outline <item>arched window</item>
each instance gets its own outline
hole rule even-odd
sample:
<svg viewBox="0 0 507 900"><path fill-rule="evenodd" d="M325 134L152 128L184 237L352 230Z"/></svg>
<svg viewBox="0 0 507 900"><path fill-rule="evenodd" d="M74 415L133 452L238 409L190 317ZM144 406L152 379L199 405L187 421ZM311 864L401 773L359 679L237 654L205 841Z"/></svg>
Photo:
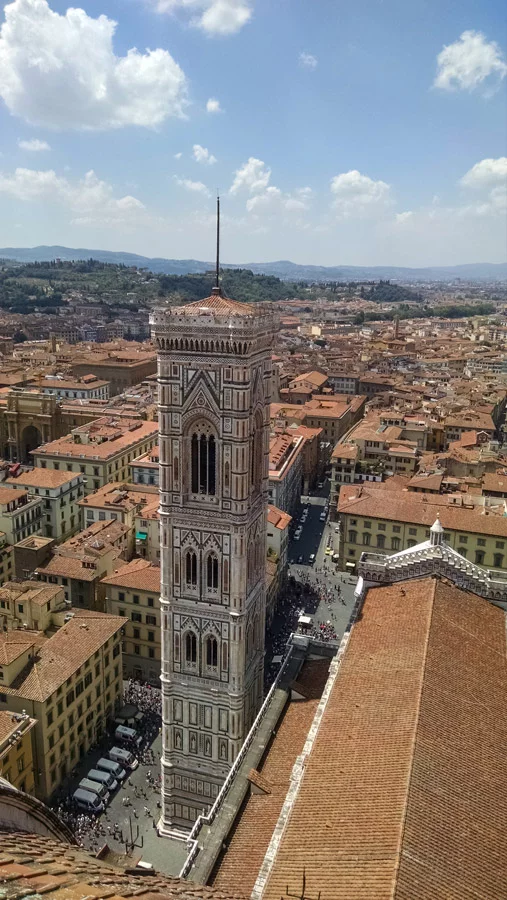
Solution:
<svg viewBox="0 0 507 900"><path fill-rule="evenodd" d="M207 563L206 582L208 590L218 590L218 558L213 554L209 554L207 558Z"/></svg>
<svg viewBox="0 0 507 900"><path fill-rule="evenodd" d="M212 434L194 432L191 439L191 493L198 494L215 495L216 489L216 443L215 438Z"/></svg>
<svg viewBox="0 0 507 900"><path fill-rule="evenodd" d="M195 633L190 631L185 634L185 662L188 664L196 664L197 660L197 641Z"/></svg>
<svg viewBox="0 0 507 900"><path fill-rule="evenodd" d="M208 667L217 667L218 663L218 642L214 636L208 636L206 640L206 647L205 651L206 665Z"/></svg>
<svg viewBox="0 0 507 900"><path fill-rule="evenodd" d="M195 551L189 550L186 554L186 581L187 587L197 587L197 557Z"/></svg>
<svg viewBox="0 0 507 900"><path fill-rule="evenodd" d="M385 546L385 535L381 534L377 534L377 547L380 548L384 548Z"/></svg>
<svg viewBox="0 0 507 900"><path fill-rule="evenodd" d="M499 553L495 553L497 554L494 554L494 567L497 568L503 568L504 555Z"/></svg>
<svg viewBox="0 0 507 900"><path fill-rule="evenodd" d="M363 544L367 546L369 546L370 545L371 537L370 533L366 532L364 533L363 534Z"/></svg>

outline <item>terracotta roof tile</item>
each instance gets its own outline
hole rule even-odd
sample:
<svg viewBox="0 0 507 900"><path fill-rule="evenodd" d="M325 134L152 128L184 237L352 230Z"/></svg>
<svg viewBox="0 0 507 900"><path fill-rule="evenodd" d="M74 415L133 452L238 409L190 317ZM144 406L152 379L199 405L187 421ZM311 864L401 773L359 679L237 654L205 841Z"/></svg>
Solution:
<svg viewBox="0 0 507 900"><path fill-rule="evenodd" d="M504 612L482 599L436 579L422 579L369 590L332 689L262 896L264 900L280 900L286 890L298 896L305 867L307 896L321 895L322 900L493 900L507 897L507 758L503 750L507 745L507 679Z"/></svg>
<svg viewBox="0 0 507 900"><path fill-rule="evenodd" d="M243 891L249 894L253 888L288 789L292 770L297 757L301 752L327 678L329 660L320 659L305 662L299 678L309 696L306 700L289 702L277 727L275 735L261 764L257 775L262 779L263 791L268 785L269 793L252 793L248 796L228 838L227 850L218 861L209 883L220 889Z"/></svg>
<svg viewBox="0 0 507 900"><path fill-rule="evenodd" d="M223 891L173 878L157 873L153 875L128 874L120 868L98 859L82 849L41 835L16 832L0 832L0 891L4 900L21 900L26 897L41 894L49 900L85 900L90 897L118 899L142 895L143 900L246 900L246 893Z"/></svg>

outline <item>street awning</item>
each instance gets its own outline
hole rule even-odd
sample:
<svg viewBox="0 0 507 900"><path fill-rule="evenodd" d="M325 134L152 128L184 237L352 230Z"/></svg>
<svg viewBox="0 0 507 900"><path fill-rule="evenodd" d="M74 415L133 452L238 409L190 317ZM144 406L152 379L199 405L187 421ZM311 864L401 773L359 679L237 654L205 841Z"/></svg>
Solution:
<svg viewBox="0 0 507 900"><path fill-rule="evenodd" d="M347 562L346 565L347 568L354 568L356 564L353 562Z"/></svg>
<svg viewBox="0 0 507 900"><path fill-rule="evenodd" d="M147 539L147 533L145 532L139 531L137 532L136 533L136 540L143 541Z"/></svg>

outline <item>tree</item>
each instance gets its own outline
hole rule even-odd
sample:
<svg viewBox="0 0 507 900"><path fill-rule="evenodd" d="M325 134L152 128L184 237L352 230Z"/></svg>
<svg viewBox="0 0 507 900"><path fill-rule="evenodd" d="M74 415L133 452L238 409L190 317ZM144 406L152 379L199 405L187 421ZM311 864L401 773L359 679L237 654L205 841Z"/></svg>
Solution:
<svg viewBox="0 0 507 900"><path fill-rule="evenodd" d="M353 323L356 325L361 325L364 323L365 319L365 314L363 311L359 311L354 318Z"/></svg>
<svg viewBox="0 0 507 900"><path fill-rule="evenodd" d="M16 343L22 343L28 340L28 339L25 333L20 330L17 330L13 335L13 342Z"/></svg>

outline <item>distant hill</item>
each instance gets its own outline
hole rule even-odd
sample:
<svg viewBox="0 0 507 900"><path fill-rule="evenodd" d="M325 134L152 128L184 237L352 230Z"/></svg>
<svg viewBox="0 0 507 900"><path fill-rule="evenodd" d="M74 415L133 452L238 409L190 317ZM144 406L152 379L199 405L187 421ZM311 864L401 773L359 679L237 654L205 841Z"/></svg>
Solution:
<svg viewBox="0 0 507 900"><path fill-rule="evenodd" d="M221 264L228 268L246 268L257 274L265 274L292 281L352 281L389 279L406 282L437 281L449 281L459 278L466 280L483 280L494 281L507 279L507 263L474 263L445 267L411 268L388 266L362 267L358 266L333 266L329 267L297 264L290 261L263 263ZM147 257L132 253L80 248L69 248L61 246L39 246L32 248L0 248L0 259L7 259L19 262L48 261L55 259L72 260L93 258L102 262L147 268L155 273L182 274L202 273L212 268L215 263L191 259L184 260Z"/></svg>

